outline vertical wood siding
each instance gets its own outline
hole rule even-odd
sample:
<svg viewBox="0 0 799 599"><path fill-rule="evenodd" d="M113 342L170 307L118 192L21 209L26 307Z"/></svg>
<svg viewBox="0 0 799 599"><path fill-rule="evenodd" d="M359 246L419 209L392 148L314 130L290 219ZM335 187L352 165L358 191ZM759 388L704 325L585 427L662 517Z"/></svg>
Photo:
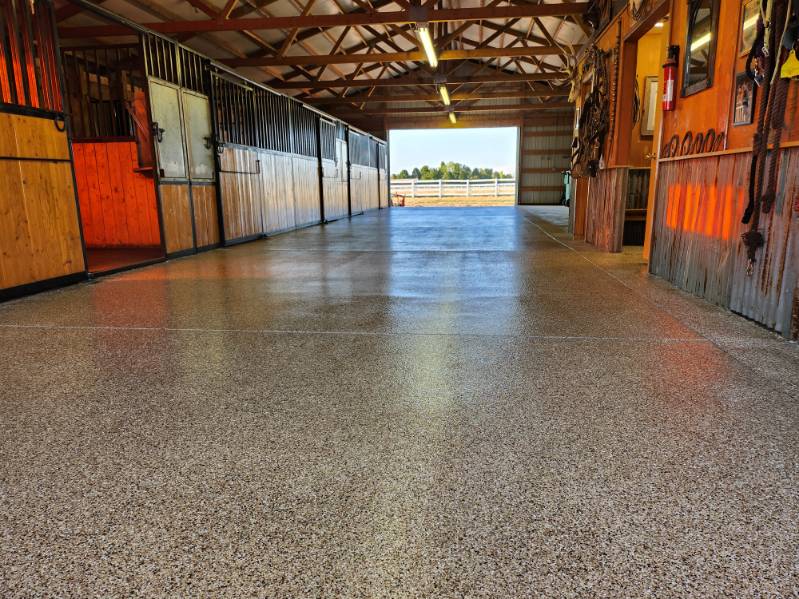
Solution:
<svg viewBox="0 0 799 599"><path fill-rule="evenodd" d="M272 234L292 229L297 226L296 220L294 192L294 173L292 156L284 153L260 153L261 157L267 156L267 169L262 169L261 178L264 190L263 197L265 202L264 219L264 233Z"/></svg>
<svg viewBox="0 0 799 599"><path fill-rule="evenodd" d="M336 139L336 161L330 160L323 160L323 176L325 215L327 222L348 216L348 192L346 163L347 159L347 147L345 141Z"/></svg>
<svg viewBox="0 0 799 599"><path fill-rule="evenodd" d="M194 239L192 225L192 216L189 183L161 183L160 190L164 235L164 239L167 255L173 254L194 248Z"/></svg>
<svg viewBox="0 0 799 599"><path fill-rule="evenodd" d="M746 316L791 338L797 338L796 322L799 317L799 292L796 287L799 276L799 216L795 204L799 188L799 149L783 150L780 166L779 194L771 212L761 216L760 229L765 238L765 245L758 252L753 276L746 275L747 257L740 235L748 228L740 222L746 204L749 173L749 154L733 154L660 163L659 169L650 271L689 292Z"/></svg>
<svg viewBox="0 0 799 599"><path fill-rule="evenodd" d="M388 207L388 194L389 190L388 188L389 184L386 170L382 169L378 169L378 190L379 204L380 208L384 208Z"/></svg>
<svg viewBox="0 0 799 599"><path fill-rule="evenodd" d="M220 243L216 189L215 185L201 185L193 184L191 189L196 243L197 249L216 245Z"/></svg>
<svg viewBox="0 0 799 599"><path fill-rule="evenodd" d="M371 209L375 209L379 207L378 181L378 174L376 168L362 166L354 164L351 167L351 192L352 214L357 214Z"/></svg>
<svg viewBox="0 0 799 599"><path fill-rule="evenodd" d="M318 162L316 157L292 156L294 192L295 226L299 227L321 223L321 211Z"/></svg>
<svg viewBox="0 0 799 599"><path fill-rule="evenodd" d="M612 252L620 252L622 248L628 169L621 167L604 169L598 172L596 177L589 180L585 228L585 240L601 250Z"/></svg>
<svg viewBox="0 0 799 599"><path fill-rule="evenodd" d="M136 143L132 141L113 142L73 142L74 163L85 243L89 247L135 247L160 245L160 235L154 181L136 170L139 166Z"/></svg>
<svg viewBox="0 0 799 599"><path fill-rule="evenodd" d="M69 150L66 133L57 131L52 119L4 114L0 115L0 155L7 158L0 161L0 290L73 274L85 271L80 236L72 167L69 161ZM47 162L35 159L52 159L60 162Z"/></svg>
<svg viewBox="0 0 799 599"><path fill-rule="evenodd" d="M263 234L263 213L261 180L257 174L259 154L256 150L226 146L220 156L221 171L219 175L219 179L225 241L229 243ZM260 168L265 169L268 165L261 161Z"/></svg>

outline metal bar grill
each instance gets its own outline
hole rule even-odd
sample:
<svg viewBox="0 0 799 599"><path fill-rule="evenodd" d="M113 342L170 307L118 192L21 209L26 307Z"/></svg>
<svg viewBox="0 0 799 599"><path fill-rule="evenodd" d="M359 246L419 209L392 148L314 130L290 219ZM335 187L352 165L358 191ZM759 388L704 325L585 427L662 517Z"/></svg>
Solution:
<svg viewBox="0 0 799 599"><path fill-rule="evenodd" d="M73 136L77 139L104 139L133 138L135 134L133 102L136 94L136 81L143 85L143 78L140 71L139 50L137 45L125 46L68 48L62 48L62 66L65 74L66 112L70 115L73 129Z"/></svg>
<svg viewBox="0 0 799 599"><path fill-rule="evenodd" d="M3 0L0 10L0 103L56 112L63 110L55 51L54 22L51 3L41 0Z"/></svg>

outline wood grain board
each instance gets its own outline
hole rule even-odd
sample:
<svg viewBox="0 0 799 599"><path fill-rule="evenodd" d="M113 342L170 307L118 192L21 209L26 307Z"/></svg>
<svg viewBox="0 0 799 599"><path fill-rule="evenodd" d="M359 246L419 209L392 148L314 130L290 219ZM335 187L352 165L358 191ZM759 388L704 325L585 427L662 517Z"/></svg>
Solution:
<svg viewBox="0 0 799 599"><path fill-rule="evenodd" d="M73 142L75 170L85 242L88 248L107 247L155 247L160 245L160 232L154 181L151 177L136 171L139 167L136 143L132 141L113 142Z"/></svg>

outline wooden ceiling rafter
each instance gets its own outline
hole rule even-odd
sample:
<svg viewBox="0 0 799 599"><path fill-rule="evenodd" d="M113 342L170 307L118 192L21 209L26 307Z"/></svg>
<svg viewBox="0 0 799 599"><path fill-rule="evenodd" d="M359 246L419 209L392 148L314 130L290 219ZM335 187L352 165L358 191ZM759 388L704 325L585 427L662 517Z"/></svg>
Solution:
<svg viewBox="0 0 799 599"><path fill-rule="evenodd" d="M455 111L461 113L492 112L538 112L554 110L566 110L573 106L567 102L555 102L544 104L531 104L527 103L511 104L477 105L461 108ZM435 114L444 115L449 111L443 106L438 107L429 107L417 108L409 107L392 109L388 108L355 112L339 112L348 118L353 115L358 116L374 116L428 114Z"/></svg>
<svg viewBox="0 0 799 599"><path fill-rule="evenodd" d="M395 95L391 94L373 94L361 94L339 97L312 98L306 101L310 104L324 106L338 106L351 104L370 103L440 102L440 96L436 93L423 93ZM530 97L568 97L568 89L564 88L553 90L537 90L531 91L521 88L514 90L495 90L482 92L474 91L451 93L452 101L480 100L491 99L522 99Z"/></svg>
<svg viewBox="0 0 799 599"><path fill-rule="evenodd" d="M221 62L231 67L287 66L303 65L308 66L372 63L401 62L419 62L425 59L424 52L416 51L405 51L403 52L376 52L352 54L322 55L295 55L280 57L242 58L222 59ZM491 47L469 50L446 50L439 53L438 58L439 62L459 60L471 58L495 58L512 57L525 58L544 56L555 56L560 52L560 48L549 46L523 46L501 48ZM548 68L556 69L558 68L548 64Z"/></svg>
<svg viewBox="0 0 799 599"><path fill-rule="evenodd" d="M168 34L193 32L238 31L252 31L272 29L289 30L293 28L325 28L354 25L407 24L415 21L410 10L396 11L379 11L369 12L351 11L344 14L254 18L247 18L220 20L213 18L206 20L177 20L144 24L144 26L161 33ZM504 6L429 10L427 14L427 22L464 21L482 21L488 19L508 19L518 17L565 16L571 14L582 14L587 7L587 2L571 3L560 2L548 4L515 4ZM62 28L65 37L106 36L125 35L125 27L112 26ZM185 0L196 6L206 5L200 0Z"/></svg>

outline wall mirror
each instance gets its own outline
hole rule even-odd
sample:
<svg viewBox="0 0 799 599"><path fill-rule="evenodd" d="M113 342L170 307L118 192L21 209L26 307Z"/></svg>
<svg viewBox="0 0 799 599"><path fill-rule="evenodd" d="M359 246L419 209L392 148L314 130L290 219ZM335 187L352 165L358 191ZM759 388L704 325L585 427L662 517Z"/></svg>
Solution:
<svg viewBox="0 0 799 599"><path fill-rule="evenodd" d="M719 7L719 0L688 0L688 21L685 60L683 78L682 95L687 96L698 92L710 87L712 83L717 36Z"/></svg>

